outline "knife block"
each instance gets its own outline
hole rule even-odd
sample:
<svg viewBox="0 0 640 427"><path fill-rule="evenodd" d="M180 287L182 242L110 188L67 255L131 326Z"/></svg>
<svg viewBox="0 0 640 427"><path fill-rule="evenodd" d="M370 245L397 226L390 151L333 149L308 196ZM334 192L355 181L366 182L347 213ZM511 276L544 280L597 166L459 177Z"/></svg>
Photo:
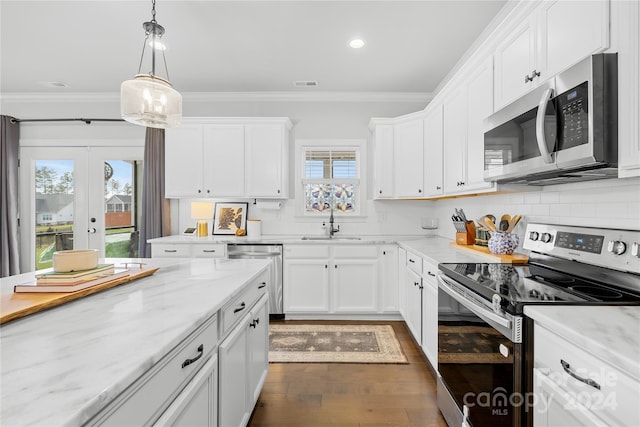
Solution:
<svg viewBox="0 0 640 427"><path fill-rule="evenodd" d="M473 221L467 221L465 224L466 232L456 232L456 243L460 245L474 245L476 238L476 232L475 225Z"/></svg>

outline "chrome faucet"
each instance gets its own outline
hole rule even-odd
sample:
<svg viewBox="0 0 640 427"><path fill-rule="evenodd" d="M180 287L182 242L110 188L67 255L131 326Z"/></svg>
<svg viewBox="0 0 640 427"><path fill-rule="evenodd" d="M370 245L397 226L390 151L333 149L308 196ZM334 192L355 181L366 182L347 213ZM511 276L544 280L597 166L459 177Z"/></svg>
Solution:
<svg viewBox="0 0 640 427"><path fill-rule="evenodd" d="M328 229L329 233L329 237L332 238L334 234L340 231L340 226L338 225L336 229L334 226L334 222L333 208L331 208L329 222L329 227Z"/></svg>

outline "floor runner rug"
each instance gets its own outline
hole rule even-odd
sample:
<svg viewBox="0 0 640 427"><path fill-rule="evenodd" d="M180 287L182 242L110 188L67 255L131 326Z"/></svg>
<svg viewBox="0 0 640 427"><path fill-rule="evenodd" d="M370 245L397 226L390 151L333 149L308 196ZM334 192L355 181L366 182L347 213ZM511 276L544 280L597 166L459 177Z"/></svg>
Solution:
<svg viewBox="0 0 640 427"><path fill-rule="evenodd" d="M285 362L296 363L408 363L391 325L348 325L284 324L272 323L269 329L269 361L273 363L281 363Z"/></svg>

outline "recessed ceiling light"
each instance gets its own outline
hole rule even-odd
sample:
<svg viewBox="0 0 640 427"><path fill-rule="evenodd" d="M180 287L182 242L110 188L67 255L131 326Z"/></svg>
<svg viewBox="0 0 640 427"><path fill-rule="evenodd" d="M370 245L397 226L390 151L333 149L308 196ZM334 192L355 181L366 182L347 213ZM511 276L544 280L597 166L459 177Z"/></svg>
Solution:
<svg viewBox="0 0 640 427"><path fill-rule="evenodd" d="M40 81L42 82L37 82L42 86L43 86L51 88L64 88L69 87L69 85L63 82L59 81Z"/></svg>
<svg viewBox="0 0 640 427"><path fill-rule="evenodd" d="M294 86L299 87L314 87L318 86L318 82L316 81L294 81Z"/></svg>
<svg viewBox="0 0 640 427"><path fill-rule="evenodd" d="M365 45L365 41L361 39L354 39L349 42L349 46L352 48L357 49L361 48Z"/></svg>

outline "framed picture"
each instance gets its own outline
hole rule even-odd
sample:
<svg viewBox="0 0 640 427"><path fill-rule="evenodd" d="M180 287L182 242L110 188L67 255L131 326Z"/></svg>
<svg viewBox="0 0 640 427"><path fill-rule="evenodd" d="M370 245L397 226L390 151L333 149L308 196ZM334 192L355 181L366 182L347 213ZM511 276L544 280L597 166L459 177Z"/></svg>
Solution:
<svg viewBox="0 0 640 427"><path fill-rule="evenodd" d="M242 229L246 230L247 215L248 209L248 203L239 203L232 202L228 203L216 203L214 211L214 220L212 234L215 235L234 235L238 229Z"/></svg>

